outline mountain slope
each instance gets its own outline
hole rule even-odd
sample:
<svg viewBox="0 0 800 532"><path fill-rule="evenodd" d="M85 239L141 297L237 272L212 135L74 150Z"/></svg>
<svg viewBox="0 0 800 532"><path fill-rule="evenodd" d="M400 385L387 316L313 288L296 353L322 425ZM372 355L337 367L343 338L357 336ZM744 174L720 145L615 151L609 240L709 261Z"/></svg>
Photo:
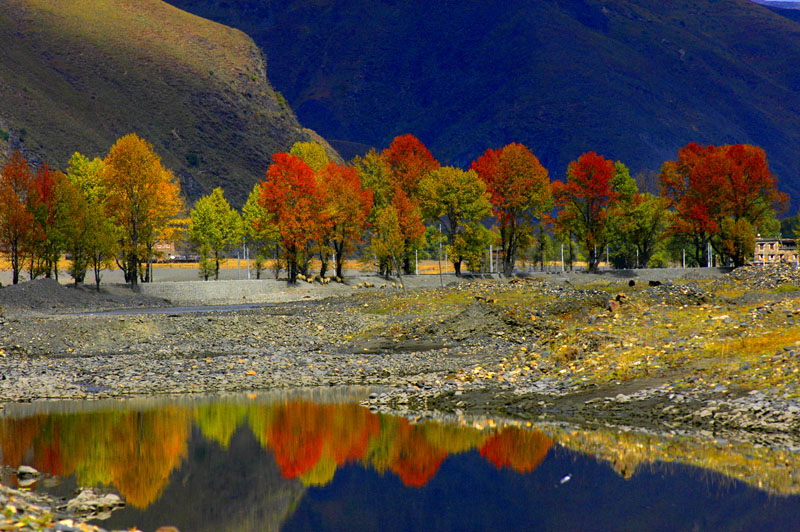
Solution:
<svg viewBox="0 0 800 532"><path fill-rule="evenodd" d="M0 8L0 115L0 153L21 147L28 156L62 168L74 151L102 158L117 138L133 130L152 143L167 167L179 174L185 192L191 200L221 185L235 202L241 204L254 183L263 176L272 153L289 148L293 142L319 137L301 128L285 101L273 91L266 77L266 61L257 46L242 32L202 19L157 0L83 0L79 2L40 0L4 0Z"/></svg>
<svg viewBox="0 0 800 532"><path fill-rule="evenodd" d="M270 61L272 82L285 94L302 121L327 138L351 142L333 145L356 150L359 144L386 146L395 135L408 132L418 135L440 159L464 166L486 149L517 140L530 145L555 177L563 176L568 162L589 149L626 162L634 171L658 169L664 160L675 158L679 147L691 141L706 143L754 143L764 147L783 190L791 192L797 207L800 191L800 25L748 0L524 0L517 2L398 2L394 0L293 0L277 3L260 0L169 0L175 5L243 29L264 49Z"/></svg>

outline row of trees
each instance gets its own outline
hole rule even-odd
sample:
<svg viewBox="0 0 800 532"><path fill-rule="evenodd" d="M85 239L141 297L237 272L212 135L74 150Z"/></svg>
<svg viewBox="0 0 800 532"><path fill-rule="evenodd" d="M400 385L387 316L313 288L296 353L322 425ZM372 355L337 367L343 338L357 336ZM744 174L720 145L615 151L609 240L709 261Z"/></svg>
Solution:
<svg viewBox="0 0 800 532"><path fill-rule="evenodd" d="M466 170L440 165L425 146L412 135L398 136L384 152L374 150L344 166L328 162L323 149L313 143L295 144L290 154L276 154L264 180L254 188L245 217L246 230L283 250L290 282L307 269L308 259L316 254L322 263L321 276L327 271L329 254L336 257L336 273L340 276L343 258L364 239L368 244L365 254L374 256L382 273L410 273L414 254L433 239L443 239L456 273L461 274L462 263L475 272L486 267L488 245L499 243L503 274L511 275L522 250L543 262L546 248L554 241L566 244L570 265L581 251L591 271L597 271L603 251L612 255L615 265L628 268L649 264L659 248L665 251L690 249L690 263L705 265L709 246L727 262L740 267L753 252L756 230L766 234L778 232L777 211L786 207L787 196L778 192L775 179L769 171L764 151L754 146L702 146L692 143L681 149L677 160L665 162L659 176L660 194L642 192L626 166L590 151L569 164L565 181L551 181L546 169L526 146L514 142L498 150L489 149ZM487 230L492 214L496 223Z"/></svg>
<svg viewBox="0 0 800 532"><path fill-rule="evenodd" d="M66 173L52 170L45 163L34 173L20 152L14 152L0 173L0 250L9 256L12 268L13 284L18 283L20 272L27 268L31 279L41 276L57 278L59 258L66 253L71 256L69 271L76 284L83 282L90 266L94 270L95 282L99 288L101 269L115 263L124 272L126 280L135 288L139 279L148 280L149 269L140 264L153 256L153 246L158 238L169 237L176 224L176 216L184 208L179 185L173 174L164 168L151 145L133 133L118 139L104 159L89 159L77 152L71 157Z"/></svg>
<svg viewBox="0 0 800 532"><path fill-rule="evenodd" d="M147 282L156 239L177 239L183 229L200 256L201 276L218 278L221 257L245 241L253 252L258 277L269 257L280 260L292 284L300 273L308 274L311 258L319 259L323 278L331 269L341 278L345 259L358 250L375 260L382 275L410 273L416 252L442 243L458 276L464 264L473 272L486 268L488 246L499 245L503 273L510 276L521 253L544 263L547 248L559 242L565 246L569 265L582 253L590 271L597 271L603 251L613 250L612 259L619 268L648 265L658 250L689 249L691 263L705 265L709 246L726 261L739 267L752 254L756 230L767 235L778 230L776 213L789 199L778 191L762 149L750 145L702 146L692 143L681 149L676 160L665 162L659 175L659 194L641 191L625 165L589 151L568 165L565 181L553 180L529 148L516 142L499 149L489 149L466 170L440 164L420 141L410 134L397 137L385 151L372 150L344 165L329 160L322 146L308 142L295 144L289 153L276 153L263 181L255 186L240 213L231 207L220 188L196 202L187 222L177 218L184 207L176 177L162 166L152 146L132 133L118 140L103 160L74 155L65 174L42 165L34 175L20 153L13 154L0 175L0 248L11 257L15 283L26 264L31 275L57 276L59 256L71 254L70 274L80 283L91 265L99 285L101 268L114 260L134 288L138 278Z"/></svg>

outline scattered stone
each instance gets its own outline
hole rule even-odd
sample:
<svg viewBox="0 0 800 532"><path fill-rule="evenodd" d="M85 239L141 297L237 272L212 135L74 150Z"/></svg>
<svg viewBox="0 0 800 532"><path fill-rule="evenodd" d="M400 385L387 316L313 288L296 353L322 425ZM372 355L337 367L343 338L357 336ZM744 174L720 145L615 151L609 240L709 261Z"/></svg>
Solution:
<svg viewBox="0 0 800 532"><path fill-rule="evenodd" d="M24 478L37 477L42 474L36 469L30 466L24 465L20 465L17 470L17 474L18 478Z"/></svg>
<svg viewBox="0 0 800 532"><path fill-rule="evenodd" d="M100 494L96 493L92 488L81 488L77 496L67 502L62 508L68 512L86 519L105 519L109 517L112 511L125 506L124 501L117 495L112 493Z"/></svg>

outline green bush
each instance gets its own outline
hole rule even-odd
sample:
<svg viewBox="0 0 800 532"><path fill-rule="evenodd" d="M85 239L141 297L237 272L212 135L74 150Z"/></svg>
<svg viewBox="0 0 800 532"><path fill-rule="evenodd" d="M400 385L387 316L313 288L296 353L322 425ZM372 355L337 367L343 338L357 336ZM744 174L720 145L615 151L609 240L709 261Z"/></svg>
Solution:
<svg viewBox="0 0 800 532"><path fill-rule="evenodd" d="M0 129L0 140L6 142L9 140L10 136L10 132L3 129Z"/></svg>
<svg viewBox="0 0 800 532"><path fill-rule="evenodd" d="M288 106L288 104L281 92L277 91L275 91L275 97L280 107L280 108L285 110Z"/></svg>
<svg viewBox="0 0 800 532"><path fill-rule="evenodd" d="M187 153L186 156L187 163L192 167L197 166L199 163L199 155L195 153Z"/></svg>
<svg viewBox="0 0 800 532"><path fill-rule="evenodd" d="M790 284L780 284L775 290L776 293L780 293L800 291L800 287Z"/></svg>

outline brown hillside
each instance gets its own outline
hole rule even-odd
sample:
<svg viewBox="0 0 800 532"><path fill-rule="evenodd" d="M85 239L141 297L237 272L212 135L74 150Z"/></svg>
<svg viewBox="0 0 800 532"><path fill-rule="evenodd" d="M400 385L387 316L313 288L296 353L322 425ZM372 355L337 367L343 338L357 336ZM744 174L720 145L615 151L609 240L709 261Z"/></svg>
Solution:
<svg viewBox="0 0 800 532"><path fill-rule="evenodd" d="M242 203L254 183L263 177L272 153L287 149L298 140L320 140L316 134L301 127L283 98L273 90L266 77L266 59L252 40L240 31L194 16L157 0L83 0L79 2L42 0L4 0L0 6L0 133L0 153L21 147L29 158L62 168L75 150L90 156L104 156L117 137L133 131L152 142L166 165L179 175L185 193L191 200L221 185L236 204Z"/></svg>

